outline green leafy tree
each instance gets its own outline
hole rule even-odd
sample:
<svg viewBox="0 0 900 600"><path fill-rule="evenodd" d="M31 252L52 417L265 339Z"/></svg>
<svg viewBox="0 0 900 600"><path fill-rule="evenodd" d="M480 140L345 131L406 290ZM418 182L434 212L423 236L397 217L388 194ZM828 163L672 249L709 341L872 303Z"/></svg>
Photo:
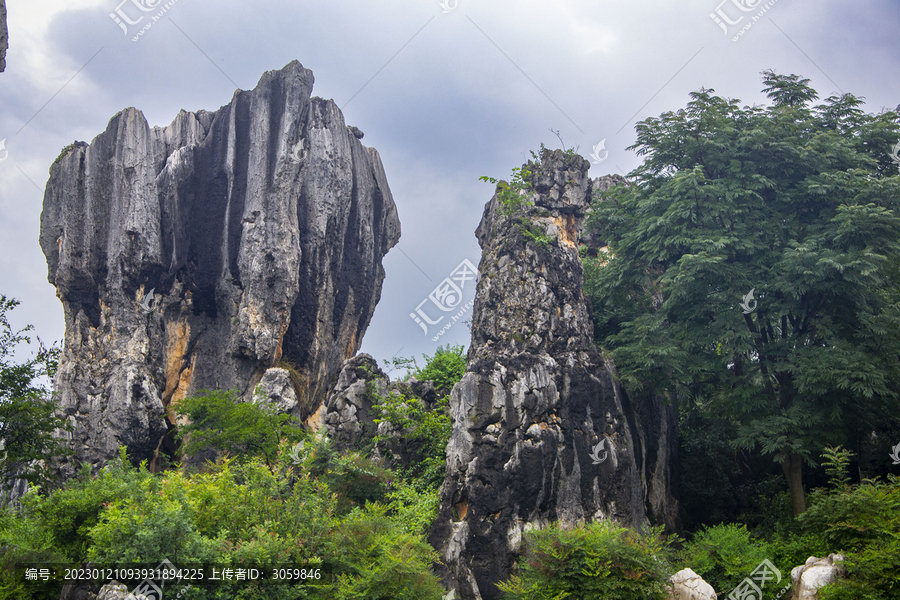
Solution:
<svg viewBox="0 0 900 600"><path fill-rule="evenodd" d="M189 455L210 451L227 452L242 461L255 457L262 457L268 465L272 464L277 454L280 440L300 441L304 436L303 430L286 414L276 414L274 407L264 403L242 402L236 390L202 391L196 396L186 398L176 405L176 413L189 419L190 423L180 428L176 437L182 441L181 453Z"/></svg>
<svg viewBox="0 0 900 600"><path fill-rule="evenodd" d="M691 404L700 400L737 423L734 445L771 456L782 468L790 490L794 515L806 510L801 467L827 443L842 444L875 429L879 420L896 420L900 372L900 180L888 154L900 135L897 110L870 115L857 108L863 100L850 94L829 97L822 105L810 106L818 96L805 79L764 71L763 79L771 105L739 108L738 101L715 96L712 89L695 92L686 108L638 123L635 149L646 161L632 173L633 185L613 186L595 205L589 228L610 247L608 262L588 260L586 290L593 299L597 337L611 352L626 388L652 387Z"/></svg>
<svg viewBox="0 0 900 600"><path fill-rule="evenodd" d="M429 410L421 399L392 392L389 396L380 398L378 404L372 405L376 423L387 422L401 434L399 436L393 432L384 436L376 436L376 444L397 444L401 446L404 454L411 454L415 459L405 475L414 480L424 489L437 488L443 480L445 465L445 450L452 431L452 425L449 413L449 402L446 396Z"/></svg>
<svg viewBox="0 0 900 600"><path fill-rule="evenodd" d="M19 301L0 295L0 485L8 484L17 479L23 479L34 485L50 485L54 480L50 462L52 458L64 455L67 451L58 438L54 437L54 431L71 429L69 424L58 415L58 405L50 396L49 392L40 382L41 377L52 377L55 373L60 350L55 347L46 348L38 339L39 348L35 356L21 363L14 362L12 355L19 344L30 344L31 340L27 333L34 328L30 325L19 331L13 331L6 314L19 305Z"/></svg>
<svg viewBox="0 0 900 600"><path fill-rule="evenodd" d="M437 347L434 356L423 355L426 362L424 367L414 371L413 376L420 381L432 381L439 395L449 394L455 384L461 380L466 371L466 355L464 347L460 345L453 346L449 345Z"/></svg>

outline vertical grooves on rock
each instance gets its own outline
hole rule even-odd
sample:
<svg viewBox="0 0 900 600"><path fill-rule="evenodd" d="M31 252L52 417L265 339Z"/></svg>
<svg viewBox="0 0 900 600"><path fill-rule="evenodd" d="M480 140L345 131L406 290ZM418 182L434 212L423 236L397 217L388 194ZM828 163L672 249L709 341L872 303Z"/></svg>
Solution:
<svg viewBox="0 0 900 600"><path fill-rule="evenodd" d="M356 352L379 296L383 277L382 256L399 240L399 222L377 153L366 150L348 130L334 103L311 97L313 75L295 60L280 71L265 73L254 91L238 91L229 104L214 112L180 113L168 127L150 129L139 110L124 109L90 145L75 144L52 166L41 219L41 245L66 315L66 340L55 384L63 407L76 424L71 443L77 454L61 470L70 474L79 460L100 464L115 456L124 443L135 460L152 458L166 432L166 413L173 403L204 388L237 389L249 400L256 384L282 355L309 381L307 406L284 404L298 414L320 401L347 352ZM298 141L302 141L302 157L290 157Z"/></svg>
<svg viewBox="0 0 900 600"><path fill-rule="evenodd" d="M269 112L266 159L266 175L265 186L267 190L274 188L275 172L279 163L279 144L283 121L286 111L284 86L282 79L276 78L271 83L269 94L261 100L268 104Z"/></svg>
<svg viewBox="0 0 900 600"><path fill-rule="evenodd" d="M242 220L244 215L245 203L248 191L248 183L250 164L254 149L250 144L251 112L251 99L248 94L238 92L235 98L234 147L234 177L231 189L228 195L228 224L227 228L228 242L228 258L227 269L235 280L242 281L242 274L238 262L243 226Z"/></svg>
<svg viewBox="0 0 900 600"><path fill-rule="evenodd" d="M354 168L351 180L349 206L347 212L347 222L348 226L345 235L346 242L345 249L354 251L342 253L339 258L341 263L332 271L339 274L340 282L344 285L338 285L338 294L335 300L332 319L335 330L341 328L349 306L355 297L365 298L365 290L361 288L368 282L352 276L362 271L359 259L362 248L359 229L353 226L362 222L359 213L359 203L356 171ZM337 349L341 361L351 358L355 351L356 340L351 340L351 350L341 348ZM351 137L351 161L355 162L354 141ZM357 327L354 322L353 328Z"/></svg>

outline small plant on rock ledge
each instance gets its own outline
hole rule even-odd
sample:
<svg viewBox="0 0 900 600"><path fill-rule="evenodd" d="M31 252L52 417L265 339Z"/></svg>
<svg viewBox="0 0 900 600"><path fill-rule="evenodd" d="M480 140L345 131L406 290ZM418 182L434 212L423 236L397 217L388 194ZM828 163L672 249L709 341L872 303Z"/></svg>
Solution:
<svg viewBox="0 0 900 600"><path fill-rule="evenodd" d="M500 214L512 217L517 229L522 236L531 241L542 251L549 252L553 237L547 235L545 230L530 218L524 214L526 210L534 206L534 202L529 198L529 194L534 190L530 179L540 165L540 157L546 149L542 143L540 154L530 151L533 158L528 165L518 168L513 168L510 182L483 175L479 180L495 184L499 192ZM543 210L538 213L539 216L549 216L549 211Z"/></svg>

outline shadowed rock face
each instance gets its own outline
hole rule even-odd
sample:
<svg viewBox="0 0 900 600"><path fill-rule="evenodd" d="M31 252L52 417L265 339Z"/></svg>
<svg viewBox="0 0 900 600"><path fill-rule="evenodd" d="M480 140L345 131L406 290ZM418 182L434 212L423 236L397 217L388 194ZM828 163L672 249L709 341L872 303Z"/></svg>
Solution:
<svg viewBox="0 0 900 600"><path fill-rule="evenodd" d="M601 357L594 344L592 320L582 291L583 273L579 250L583 222L590 203L592 184L586 173L590 164L581 157L546 151L530 180L529 206L508 216L503 210L497 194L487 205L476 234L483 249L466 374L451 392L452 436L447 449L447 475L441 490L441 507L430 537L446 566L441 574L460 599L500 597L495 583L506 578L521 548L523 532L557 521L564 527L599 519L611 519L633 526L645 525L651 487L670 505L667 479L645 485L641 475L668 461L666 455L647 457L641 420L664 418L652 410L637 411L615 382L613 365ZM553 240L546 250L523 235L523 222Z"/></svg>
<svg viewBox="0 0 900 600"><path fill-rule="evenodd" d="M295 61L280 71L265 72L255 90L236 92L231 102L215 112L181 112L169 126L150 128L141 112L131 107L117 114L89 146L81 142L67 148L53 166L44 197L40 242L66 318L65 346L55 383L63 407L76 426L72 439L78 461L104 462L123 444L135 458L151 458L174 421L173 404L198 390L237 388L248 400L268 369L289 362L293 373L274 372L265 381L270 388L282 380L299 381L293 413L304 419L319 404L344 360L356 354L379 297L384 274L381 259L400 237L400 225L378 152L360 144L361 131L350 131L333 101L311 97L313 74Z"/></svg>

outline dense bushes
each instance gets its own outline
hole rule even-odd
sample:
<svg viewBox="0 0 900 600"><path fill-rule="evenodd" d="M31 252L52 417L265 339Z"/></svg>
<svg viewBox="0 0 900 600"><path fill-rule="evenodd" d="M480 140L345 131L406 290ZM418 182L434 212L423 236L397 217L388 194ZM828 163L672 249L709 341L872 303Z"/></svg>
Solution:
<svg viewBox="0 0 900 600"><path fill-rule="evenodd" d="M123 456L94 476L84 476L64 489L45 496L29 492L18 515L8 510L0 518L0 598L58 598L60 590L37 584L22 585L22 573L12 571L16 562L91 562L95 565L148 564L154 566L166 559L180 567L198 563L230 567L261 565L317 566L334 576L310 583L274 587L268 584L255 587L247 582L224 583L217 587L197 587L189 592L188 598L440 598L443 590L429 569L436 556L421 536L434 499L428 499L423 510L420 499L400 485L386 504L374 502L342 512L337 496L326 482L309 474L322 467L315 452L298 453L285 442L269 467L257 458L240 463L227 458L209 466L208 472L191 474L174 471L151 475L144 466L133 468Z"/></svg>
<svg viewBox="0 0 900 600"><path fill-rule="evenodd" d="M391 424L392 430L390 435L376 437L376 443L401 444L404 448L406 454L412 455L411 465L401 473L407 479L417 484L420 489L437 488L443 480L445 467L445 449L452 430L448 400L446 396L429 409L420 398L394 393L380 399L373 407L376 423L386 422Z"/></svg>
<svg viewBox="0 0 900 600"><path fill-rule="evenodd" d="M234 390L218 391L203 391L178 403L175 409L178 415L188 420L188 424L179 428L178 437L182 444L180 450L182 454L187 455L209 451L227 452L241 460L259 455L270 465L278 449L279 441L283 439L298 440L302 437L302 431L288 414L276 414L274 407L264 403L243 402Z"/></svg>
<svg viewBox="0 0 900 600"><path fill-rule="evenodd" d="M848 578L832 586L822 596L823 600L884 600L900 598L900 477L890 475L887 482L866 482L857 486L840 488L831 492L816 490L811 495L811 507L800 519L801 523L810 530L819 532L828 547L845 554Z"/></svg>
<svg viewBox="0 0 900 600"><path fill-rule="evenodd" d="M448 345L438 347L433 356L424 356L426 364L423 368L415 370L411 375L420 381L432 381L439 395L449 394L455 384L460 381L466 370L466 356L464 348L460 345L452 346Z"/></svg>
<svg viewBox="0 0 900 600"><path fill-rule="evenodd" d="M793 567L804 564L809 556L824 557L832 553L844 553L847 577L824 589L819 596L824 600L883 600L900 598L900 477L890 476L886 482L867 481L859 485L847 485L844 471L831 469L834 487L818 489L809 494L810 505L807 511L797 519L787 523L776 524L765 538L754 538L745 525L725 524L704 528L695 534L678 555L678 564L691 568L706 579L719 592L731 590L764 559L772 560L786 579Z"/></svg>
<svg viewBox="0 0 900 600"><path fill-rule="evenodd" d="M764 560L773 558L768 544L757 540L753 540L745 525L724 524L706 528L697 533L680 554L679 562L699 574L719 593L730 590L753 571Z"/></svg>
<svg viewBox="0 0 900 600"><path fill-rule="evenodd" d="M539 600L565 598L617 600L646 599L662 599L666 597L666 582L672 570L667 561L668 549L660 534L662 530L652 530L645 534L604 521L566 530L553 525L544 530L525 533L526 550L518 565L518 573L506 583L500 585L505 600Z"/></svg>

